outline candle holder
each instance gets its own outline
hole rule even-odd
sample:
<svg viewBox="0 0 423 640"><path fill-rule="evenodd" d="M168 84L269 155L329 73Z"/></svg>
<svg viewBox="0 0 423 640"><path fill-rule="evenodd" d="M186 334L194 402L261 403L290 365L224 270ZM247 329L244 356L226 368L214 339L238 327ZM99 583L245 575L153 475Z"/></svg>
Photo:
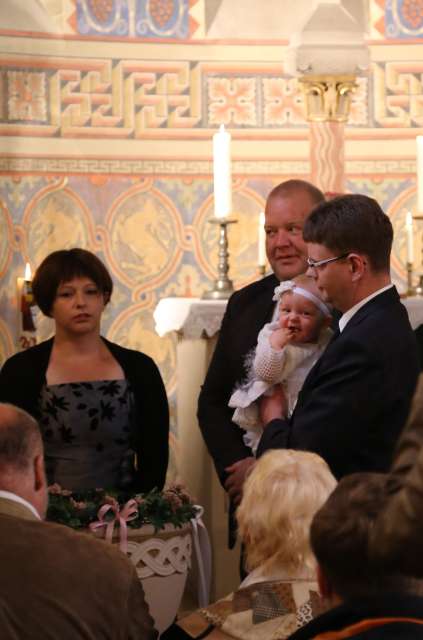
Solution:
<svg viewBox="0 0 423 640"><path fill-rule="evenodd" d="M265 265L258 265L257 268L257 272L259 277L263 278L265 277L266 267Z"/></svg>
<svg viewBox="0 0 423 640"><path fill-rule="evenodd" d="M228 257L229 257L227 233L227 226L237 222L237 220L233 218L212 218L208 221L212 224L218 224L220 228L219 233L219 240L218 244L219 248L218 255L218 278L214 281L212 289L205 292L201 298L205 299L224 300L229 298L234 290L232 281L228 278L229 264Z"/></svg>
<svg viewBox="0 0 423 640"><path fill-rule="evenodd" d="M33 346L37 343L36 332L36 328L33 315L32 308L35 307L35 303L32 291L32 281L27 273L26 273L24 278L18 277L17 280L18 306L18 347L21 349L25 349Z"/></svg>
<svg viewBox="0 0 423 640"><path fill-rule="evenodd" d="M416 293L416 289L413 285L413 263L407 261L406 265L407 273L407 296L414 296Z"/></svg>
<svg viewBox="0 0 423 640"><path fill-rule="evenodd" d="M417 286L415 289L415 295L418 296L423 296L423 276L422 273L419 277L419 281Z"/></svg>

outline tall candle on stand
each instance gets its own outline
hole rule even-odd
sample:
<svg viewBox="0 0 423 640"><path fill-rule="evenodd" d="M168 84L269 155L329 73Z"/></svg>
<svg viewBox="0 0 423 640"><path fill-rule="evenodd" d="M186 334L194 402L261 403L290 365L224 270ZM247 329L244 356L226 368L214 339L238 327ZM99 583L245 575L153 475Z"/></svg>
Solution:
<svg viewBox="0 0 423 640"><path fill-rule="evenodd" d="M18 344L19 348L24 349L28 348L36 344L36 329L31 309L34 304L32 289L31 271L29 263L26 263L24 277L17 277L18 301Z"/></svg>
<svg viewBox="0 0 423 640"><path fill-rule="evenodd" d="M265 223L265 216L264 212L260 212L259 217L258 240L258 267L265 266L266 262L266 241L264 225Z"/></svg>
<svg viewBox="0 0 423 640"><path fill-rule="evenodd" d="M214 210L216 218L224 218L229 217L232 211L231 172L230 148L231 136L225 129L224 125L221 125L220 129L213 137L213 157L214 179Z"/></svg>
<svg viewBox="0 0 423 640"><path fill-rule="evenodd" d="M413 225L413 221L412 214L409 210L406 214L406 225L407 247L407 262L413 265L414 261L414 248Z"/></svg>
<svg viewBox="0 0 423 640"><path fill-rule="evenodd" d="M423 213L423 136L417 136L417 188L418 202L417 206L418 212L421 216Z"/></svg>

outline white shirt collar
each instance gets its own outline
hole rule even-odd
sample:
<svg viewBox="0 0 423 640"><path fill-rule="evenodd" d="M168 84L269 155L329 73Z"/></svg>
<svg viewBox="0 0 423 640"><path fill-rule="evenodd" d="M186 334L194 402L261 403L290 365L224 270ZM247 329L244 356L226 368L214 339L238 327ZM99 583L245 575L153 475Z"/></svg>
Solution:
<svg viewBox="0 0 423 640"><path fill-rule="evenodd" d="M0 490L0 498L2 498L21 504L31 511L37 519L42 520L39 514L33 505L20 496L14 493L4 490Z"/></svg>
<svg viewBox="0 0 423 640"><path fill-rule="evenodd" d="M390 284L374 292L367 297L360 301L343 314L339 320L339 329L341 333L345 328L348 323L360 308L364 306L368 301L394 286L391 282Z"/></svg>

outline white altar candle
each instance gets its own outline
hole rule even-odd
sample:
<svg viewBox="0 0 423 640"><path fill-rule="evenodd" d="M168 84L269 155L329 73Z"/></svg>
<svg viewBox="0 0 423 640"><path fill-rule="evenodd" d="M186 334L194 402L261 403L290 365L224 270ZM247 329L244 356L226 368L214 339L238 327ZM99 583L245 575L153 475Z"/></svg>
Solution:
<svg viewBox="0 0 423 640"><path fill-rule="evenodd" d="M28 261L25 266L24 276L24 280L28 282L30 282L32 277L30 264Z"/></svg>
<svg viewBox="0 0 423 640"><path fill-rule="evenodd" d="M423 136L417 136L416 140L417 142L417 196L418 200L417 205L418 214L423 215Z"/></svg>
<svg viewBox="0 0 423 640"><path fill-rule="evenodd" d="M258 240L258 266L265 266L266 262L266 239L264 226L265 222L265 216L264 212L260 212L259 217Z"/></svg>
<svg viewBox="0 0 423 640"><path fill-rule="evenodd" d="M407 262L414 264L414 248L413 225L413 219L412 214L409 210L406 214L406 223L407 245Z"/></svg>
<svg viewBox="0 0 423 640"><path fill-rule="evenodd" d="M230 148L231 136L225 129L224 125L221 125L219 130L213 137L213 156L214 178L214 209L216 218L223 218L228 217L231 213L232 208L231 187L231 169Z"/></svg>

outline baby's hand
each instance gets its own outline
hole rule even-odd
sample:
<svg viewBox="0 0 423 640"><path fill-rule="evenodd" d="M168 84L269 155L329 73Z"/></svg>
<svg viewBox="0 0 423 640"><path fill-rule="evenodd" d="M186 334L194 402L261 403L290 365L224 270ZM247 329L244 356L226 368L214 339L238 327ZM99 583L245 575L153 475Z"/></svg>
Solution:
<svg viewBox="0 0 423 640"><path fill-rule="evenodd" d="M293 332L286 328L279 328L272 332L269 338L270 343L273 349L279 350L285 347L291 340L293 336Z"/></svg>

